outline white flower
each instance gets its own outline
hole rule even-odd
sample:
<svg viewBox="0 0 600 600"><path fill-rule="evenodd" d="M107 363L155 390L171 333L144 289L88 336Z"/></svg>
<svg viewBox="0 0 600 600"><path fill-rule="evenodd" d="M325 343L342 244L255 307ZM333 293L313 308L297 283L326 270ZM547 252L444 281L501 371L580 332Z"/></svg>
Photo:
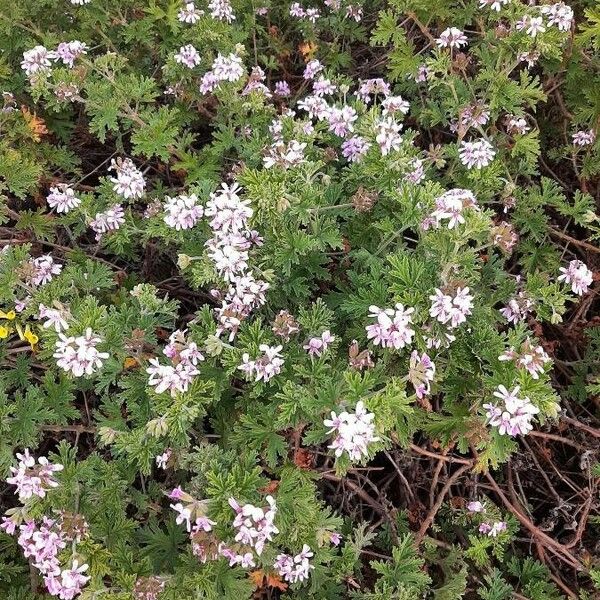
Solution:
<svg viewBox="0 0 600 600"><path fill-rule="evenodd" d="M198 204L198 198L194 193L188 196L182 195L174 197L167 196L164 207L165 212L164 221L168 226L177 229L175 230L189 229L193 227L203 215L203 207Z"/></svg>
<svg viewBox="0 0 600 600"><path fill-rule="evenodd" d="M233 12L232 7L229 0L210 0L208 7L211 12L211 16L216 19L230 23L236 18Z"/></svg>
<svg viewBox="0 0 600 600"><path fill-rule="evenodd" d="M74 61L80 56L86 54L87 49L87 45L79 41L76 40L71 42L64 42L60 43L55 53L55 59L59 59L66 65L70 67L74 67Z"/></svg>
<svg viewBox="0 0 600 600"><path fill-rule="evenodd" d="M556 25L560 31L568 31L571 27L574 16L572 8L562 2L559 2L550 6L542 6L540 11L548 17L548 24L551 26Z"/></svg>
<svg viewBox="0 0 600 600"><path fill-rule="evenodd" d="M144 191L146 183L143 174L135 165L131 159L127 158L126 159L112 160L110 170L116 171L116 177L111 177L110 181L114 183L113 190L118 194L127 199L134 198L140 198L144 195Z"/></svg>
<svg viewBox="0 0 600 600"><path fill-rule="evenodd" d="M593 273L581 260L572 260L569 264L568 268L561 267L560 270L562 274L558 277L558 281L563 281L567 284L570 284L573 292L579 295L582 295L587 292L589 287L593 281Z"/></svg>
<svg viewBox="0 0 600 600"><path fill-rule="evenodd" d="M470 295L468 286L464 288L458 287L454 296L444 293L439 289L435 288L435 294L430 296L432 303L429 314L443 324L449 324L449 328L455 328L466 321L466 317L471 314L473 305L473 296Z"/></svg>
<svg viewBox="0 0 600 600"><path fill-rule="evenodd" d="M184 6L178 13L178 20L182 22L190 24L194 24L198 22L202 15L204 14L202 10L196 8L194 2L186 2Z"/></svg>
<svg viewBox="0 0 600 600"><path fill-rule="evenodd" d="M124 211L121 205L115 204L102 213L96 213L95 218L90 222L90 226L96 233L96 240L100 240L103 235L104 234L110 231L118 230L125 221L124 215Z"/></svg>
<svg viewBox="0 0 600 600"><path fill-rule="evenodd" d="M57 57L55 53L46 49L44 46L39 45L23 53L23 59L21 63L22 68L29 77L36 74L45 74L49 72L51 67L51 60Z"/></svg>
<svg viewBox="0 0 600 600"><path fill-rule="evenodd" d="M533 428L532 422L534 415L539 413L539 408L532 404L529 398L520 399L518 395L520 391L520 387L516 386L510 393L505 386L499 385L493 395L502 401L501 405L491 404L484 404L483 407L486 411L487 420L491 426L498 427L499 435L510 435L508 436L524 435L530 432Z"/></svg>
<svg viewBox="0 0 600 600"><path fill-rule="evenodd" d="M29 260L28 264L32 272L28 277L28 283L35 287L46 284L52 280L54 276L60 274L62 270L62 265L54 262L54 260L51 255L44 255L37 258Z"/></svg>
<svg viewBox="0 0 600 600"><path fill-rule="evenodd" d="M90 375L102 368L104 359L109 358L109 354L105 352L99 352L95 347L101 342L101 338L94 334L91 328L87 328L84 335L75 337L68 337L61 333L59 335L60 339L56 342L55 351L53 355L57 360L57 366L68 372L70 372L76 377L80 377L84 375Z"/></svg>
<svg viewBox="0 0 600 600"><path fill-rule="evenodd" d="M486 139L481 139L469 142L462 141L459 150L459 156L462 164L470 169L474 167L479 169L488 165L491 163L496 153L491 144Z"/></svg>
<svg viewBox="0 0 600 600"><path fill-rule="evenodd" d="M402 141L402 137L399 133L402 127L402 123L397 123L390 115L377 123L376 128L377 133L376 138L377 143L379 144L382 156L386 156L393 150L399 150Z"/></svg>
<svg viewBox="0 0 600 600"><path fill-rule="evenodd" d="M412 322L412 314L415 308L409 307L405 309L403 305L399 303L395 305L395 309L381 309L373 305L369 307L370 312L369 316L376 318L376 323L366 326L367 338L372 340L375 345L380 345L384 348L390 348L401 349L410 344L415 332L410 326Z"/></svg>
<svg viewBox="0 0 600 600"><path fill-rule="evenodd" d="M51 208L55 208L58 213L67 213L71 210L78 207L81 203L81 199L76 196L74 190L67 184L62 183L50 188L50 193L47 197L48 204Z"/></svg>
<svg viewBox="0 0 600 600"><path fill-rule="evenodd" d="M467 44L467 39L465 35L462 31L455 27L451 27L444 30L436 40L437 45L442 48L447 47L452 48L459 48Z"/></svg>
<svg viewBox="0 0 600 600"><path fill-rule="evenodd" d="M188 45L180 47L179 52L175 54L174 58L177 63L182 64L190 68L197 66L201 62L201 58L199 53L193 45L189 44Z"/></svg>
<svg viewBox="0 0 600 600"><path fill-rule="evenodd" d="M242 364L237 368L249 374L253 374L256 382L262 381L267 382L273 377L281 372L284 361L280 353L283 347L280 345L272 347L265 344L260 344L259 349L263 354L256 359L251 361L248 353L244 353L242 357Z"/></svg>
<svg viewBox="0 0 600 600"><path fill-rule="evenodd" d="M57 309L48 308L44 304L40 304L38 310L38 319L47 319L43 325L44 328L48 328L53 327L56 333L60 333L62 331L67 329L69 325L65 317L67 316L65 312Z"/></svg>
<svg viewBox="0 0 600 600"><path fill-rule="evenodd" d="M596 136L595 131L591 129L587 131L582 130L575 132L572 137L573 144L582 147L590 145L594 143Z"/></svg>
<svg viewBox="0 0 600 600"><path fill-rule="evenodd" d="M373 423L375 415L367 411L362 401L360 401L356 404L355 413L350 413L344 411L338 415L333 411L331 413L331 419L324 419L324 426L330 428L328 434L335 433L335 437L332 443L329 447L335 449L335 456L340 457L345 451L352 461L359 460L363 457L368 456L368 445L381 439L375 436L375 427Z"/></svg>

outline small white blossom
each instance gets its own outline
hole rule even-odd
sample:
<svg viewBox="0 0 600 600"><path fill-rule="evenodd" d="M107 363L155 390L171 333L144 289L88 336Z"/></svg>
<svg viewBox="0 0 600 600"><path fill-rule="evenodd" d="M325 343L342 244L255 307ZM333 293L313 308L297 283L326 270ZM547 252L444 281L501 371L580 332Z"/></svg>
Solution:
<svg viewBox="0 0 600 600"><path fill-rule="evenodd" d="M50 188L50 193L47 197L47 203L51 208L55 208L57 213L67 213L71 210L78 207L81 203L81 199L76 196L73 188L66 184L62 183Z"/></svg>
<svg viewBox="0 0 600 600"><path fill-rule="evenodd" d="M459 156L461 163L467 167L468 169L475 168L479 169L488 165L492 162L496 153L491 144L486 139L480 139L471 142L465 141L461 142L459 150Z"/></svg>
<svg viewBox="0 0 600 600"><path fill-rule="evenodd" d="M338 415L332 410L330 419L324 419L324 426L330 428L328 434L335 433L335 437L329 448L335 449L335 456L340 457L345 451L351 460L355 461L368 456L368 445L381 439L375 436L375 427L373 423L375 415L368 412L361 400L356 404L355 413L344 411Z"/></svg>
<svg viewBox="0 0 600 600"><path fill-rule="evenodd" d="M448 47L452 49L467 45L467 39L464 33L456 27L451 27L444 30L436 40L437 45L442 48Z"/></svg>
<svg viewBox="0 0 600 600"><path fill-rule="evenodd" d="M579 295L582 295L587 292L589 287L593 281L593 273L581 260L572 260L567 268L561 267L559 272L563 273L558 277L558 281L563 281L567 284L570 284L573 292Z"/></svg>

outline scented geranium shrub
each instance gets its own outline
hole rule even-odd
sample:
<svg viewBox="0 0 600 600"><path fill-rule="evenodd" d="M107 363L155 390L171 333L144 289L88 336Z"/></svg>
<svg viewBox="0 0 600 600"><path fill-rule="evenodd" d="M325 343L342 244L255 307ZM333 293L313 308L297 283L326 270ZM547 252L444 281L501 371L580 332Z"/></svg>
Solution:
<svg viewBox="0 0 600 600"><path fill-rule="evenodd" d="M2 88L0 175L2 210L0 269L0 465L4 474L0 587L7 598L162 600L189 598L529 598L594 597L598 589L598 443L597 366L598 175L596 78L597 14L588 6L511 1L283 3L71 0L32 0L1 6Z"/></svg>

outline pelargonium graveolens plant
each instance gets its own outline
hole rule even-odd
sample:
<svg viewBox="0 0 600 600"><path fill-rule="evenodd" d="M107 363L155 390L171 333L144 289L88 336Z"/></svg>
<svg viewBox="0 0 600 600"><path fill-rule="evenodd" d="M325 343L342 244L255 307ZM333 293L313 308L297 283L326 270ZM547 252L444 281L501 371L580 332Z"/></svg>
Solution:
<svg viewBox="0 0 600 600"><path fill-rule="evenodd" d="M62 600L301 599L595 598L600 591L599 498L600 339L598 305L600 155L598 151L600 14L587 0L572 4L513 0L325 0L321 2L134 0L28 0L0 6L2 104L0 115L0 362L2 504L0 589L7 600L56 597Z"/></svg>

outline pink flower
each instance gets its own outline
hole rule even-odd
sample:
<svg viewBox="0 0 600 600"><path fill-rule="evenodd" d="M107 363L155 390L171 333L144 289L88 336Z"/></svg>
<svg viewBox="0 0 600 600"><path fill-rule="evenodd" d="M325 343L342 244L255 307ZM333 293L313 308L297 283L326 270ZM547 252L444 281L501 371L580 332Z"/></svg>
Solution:
<svg viewBox="0 0 600 600"><path fill-rule="evenodd" d="M301 582L309 578L310 572L315 567L309 563L309 559L314 556L308 545L304 544L301 552L295 556L284 554L277 555L276 560L272 566L284 580L291 583Z"/></svg>
<svg viewBox="0 0 600 600"><path fill-rule="evenodd" d="M485 508L483 504L479 501L472 501L467 504L467 510L471 513L480 513L485 512Z"/></svg>
<svg viewBox="0 0 600 600"><path fill-rule="evenodd" d="M437 45L441 48L449 47L450 49L459 48L467 44L467 39L464 33L456 27L451 27L444 30L436 40Z"/></svg>
<svg viewBox="0 0 600 600"><path fill-rule="evenodd" d="M127 158L125 159L111 160L110 170L116 171L116 177L111 177L110 180L114 184L113 189L117 194L122 196L126 199L135 198L140 198L144 195L144 191L146 183L143 174L135 165L131 159Z"/></svg>
<svg viewBox="0 0 600 600"><path fill-rule="evenodd" d="M540 413L539 408L532 404L529 398L520 399L518 396L520 390L520 386L516 386L510 393L504 385L499 385L493 395L502 401L501 405L491 404L484 404L488 423L494 427L498 427L498 434L503 435L515 436L518 435L525 435L533 429L532 421L535 414Z"/></svg>
<svg viewBox="0 0 600 600"><path fill-rule="evenodd" d="M203 216L204 210L202 206L198 204L198 199L195 193L190 195L181 195L174 197L166 196L164 208L165 212L164 221L168 226L178 230L189 229L193 227L199 220Z"/></svg>
<svg viewBox="0 0 600 600"><path fill-rule="evenodd" d="M54 473L62 471L64 467L60 464L50 464L47 458L43 457L38 458L37 465L35 459L29 454L29 450L26 448L23 454L17 453L16 456L19 462L17 467L10 467L13 476L6 479L7 483L16 486L20 501L23 502L34 496L44 498L49 490L57 487L58 483L54 478Z"/></svg>
<svg viewBox="0 0 600 600"><path fill-rule="evenodd" d="M67 213L71 210L78 207L81 203L81 199L75 196L75 191L67 184L62 183L50 188L50 193L47 197L48 204L51 208L55 208L58 213Z"/></svg>
<svg viewBox="0 0 600 600"><path fill-rule="evenodd" d="M68 372L70 372L76 377L80 377L84 375L90 375L102 368L104 360L109 358L108 352L99 352L96 347L102 341L100 337L93 333L91 328L87 328L84 335L74 337L72 336L68 337L61 333L59 335L59 340L56 342L54 356L57 360L57 366Z"/></svg>
<svg viewBox="0 0 600 600"><path fill-rule="evenodd" d="M356 403L355 413L344 411L338 415L332 410L330 419L324 419L324 426L330 428L328 434L335 433L335 437L329 448L333 448L337 457L346 452L351 460L355 461L368 456L368 445L381 439L375 436L375 428L373 422L375 415L367 411L362 401Z"/></svg>
<svg viewBox="0 0 600 600"><path fill-rule="evenodd" d="M414 309L410 307L405 309L403 305L399 303L392 309L381 309L376 306L371 306L369 316L377 319L376 323L366 326L367 338L373 340L374 345L380 345L385 348L389 348L402 349L411 342L415 332L410 326Z"/></svg>
<svg viewBox="0 0 600 600"><path fill-rule="evenodd" d="M251 362L248 353L244 353L242 357L242 364L237 368L255 377L256 383L262 380L266 383L273 377L281 372L284 360L280 353L282 349L281 345L272 347L265 344L260 344L259 349L263 354Z"/></svg>
<svg viewBox="0 0 600 600"><path fill-rule="evenodd" d="M441 291L436 287L435 294L430 296L430 300L432 300L432 305L429 312L430 316L435 317L441 324L449 324L449 328L455 328L466 321L466 317L471 314L473 305L473 296L470 295L470 290L468 287L462 288L458 287L456 291L454 297Z"/></svg>
<svg viewBox="0 0 600 600"><path fill-rule="evenodd" d="M563 273L558 277L558 281L563 281L567 284L570 284L573 292L579 295L582 295L587 292L589 287L593 281L593 273L581 260L572 260L569 264L568 268L561 267L559 272Z"/></svg>
<svg viewBox="0 0 600 600"><path fill-rule="evenodd" d="M304 345L303 348L308 351L309 355L314 356L321 356L328 348L329 344L335 340L335 336L331 335L330 331L327 330L322 333L320 337L315 337L310 339L307 344Z"/></svg>
<svg viewBox="0 0 600 600"><path fill-rule="evenodd" d="M492 161L496 153L491 144L486 139L482 139L469 142L467 141L462 141L459 148L459 156L461 163L469 169L475 168L479 169L489 165Z"/></svg>

